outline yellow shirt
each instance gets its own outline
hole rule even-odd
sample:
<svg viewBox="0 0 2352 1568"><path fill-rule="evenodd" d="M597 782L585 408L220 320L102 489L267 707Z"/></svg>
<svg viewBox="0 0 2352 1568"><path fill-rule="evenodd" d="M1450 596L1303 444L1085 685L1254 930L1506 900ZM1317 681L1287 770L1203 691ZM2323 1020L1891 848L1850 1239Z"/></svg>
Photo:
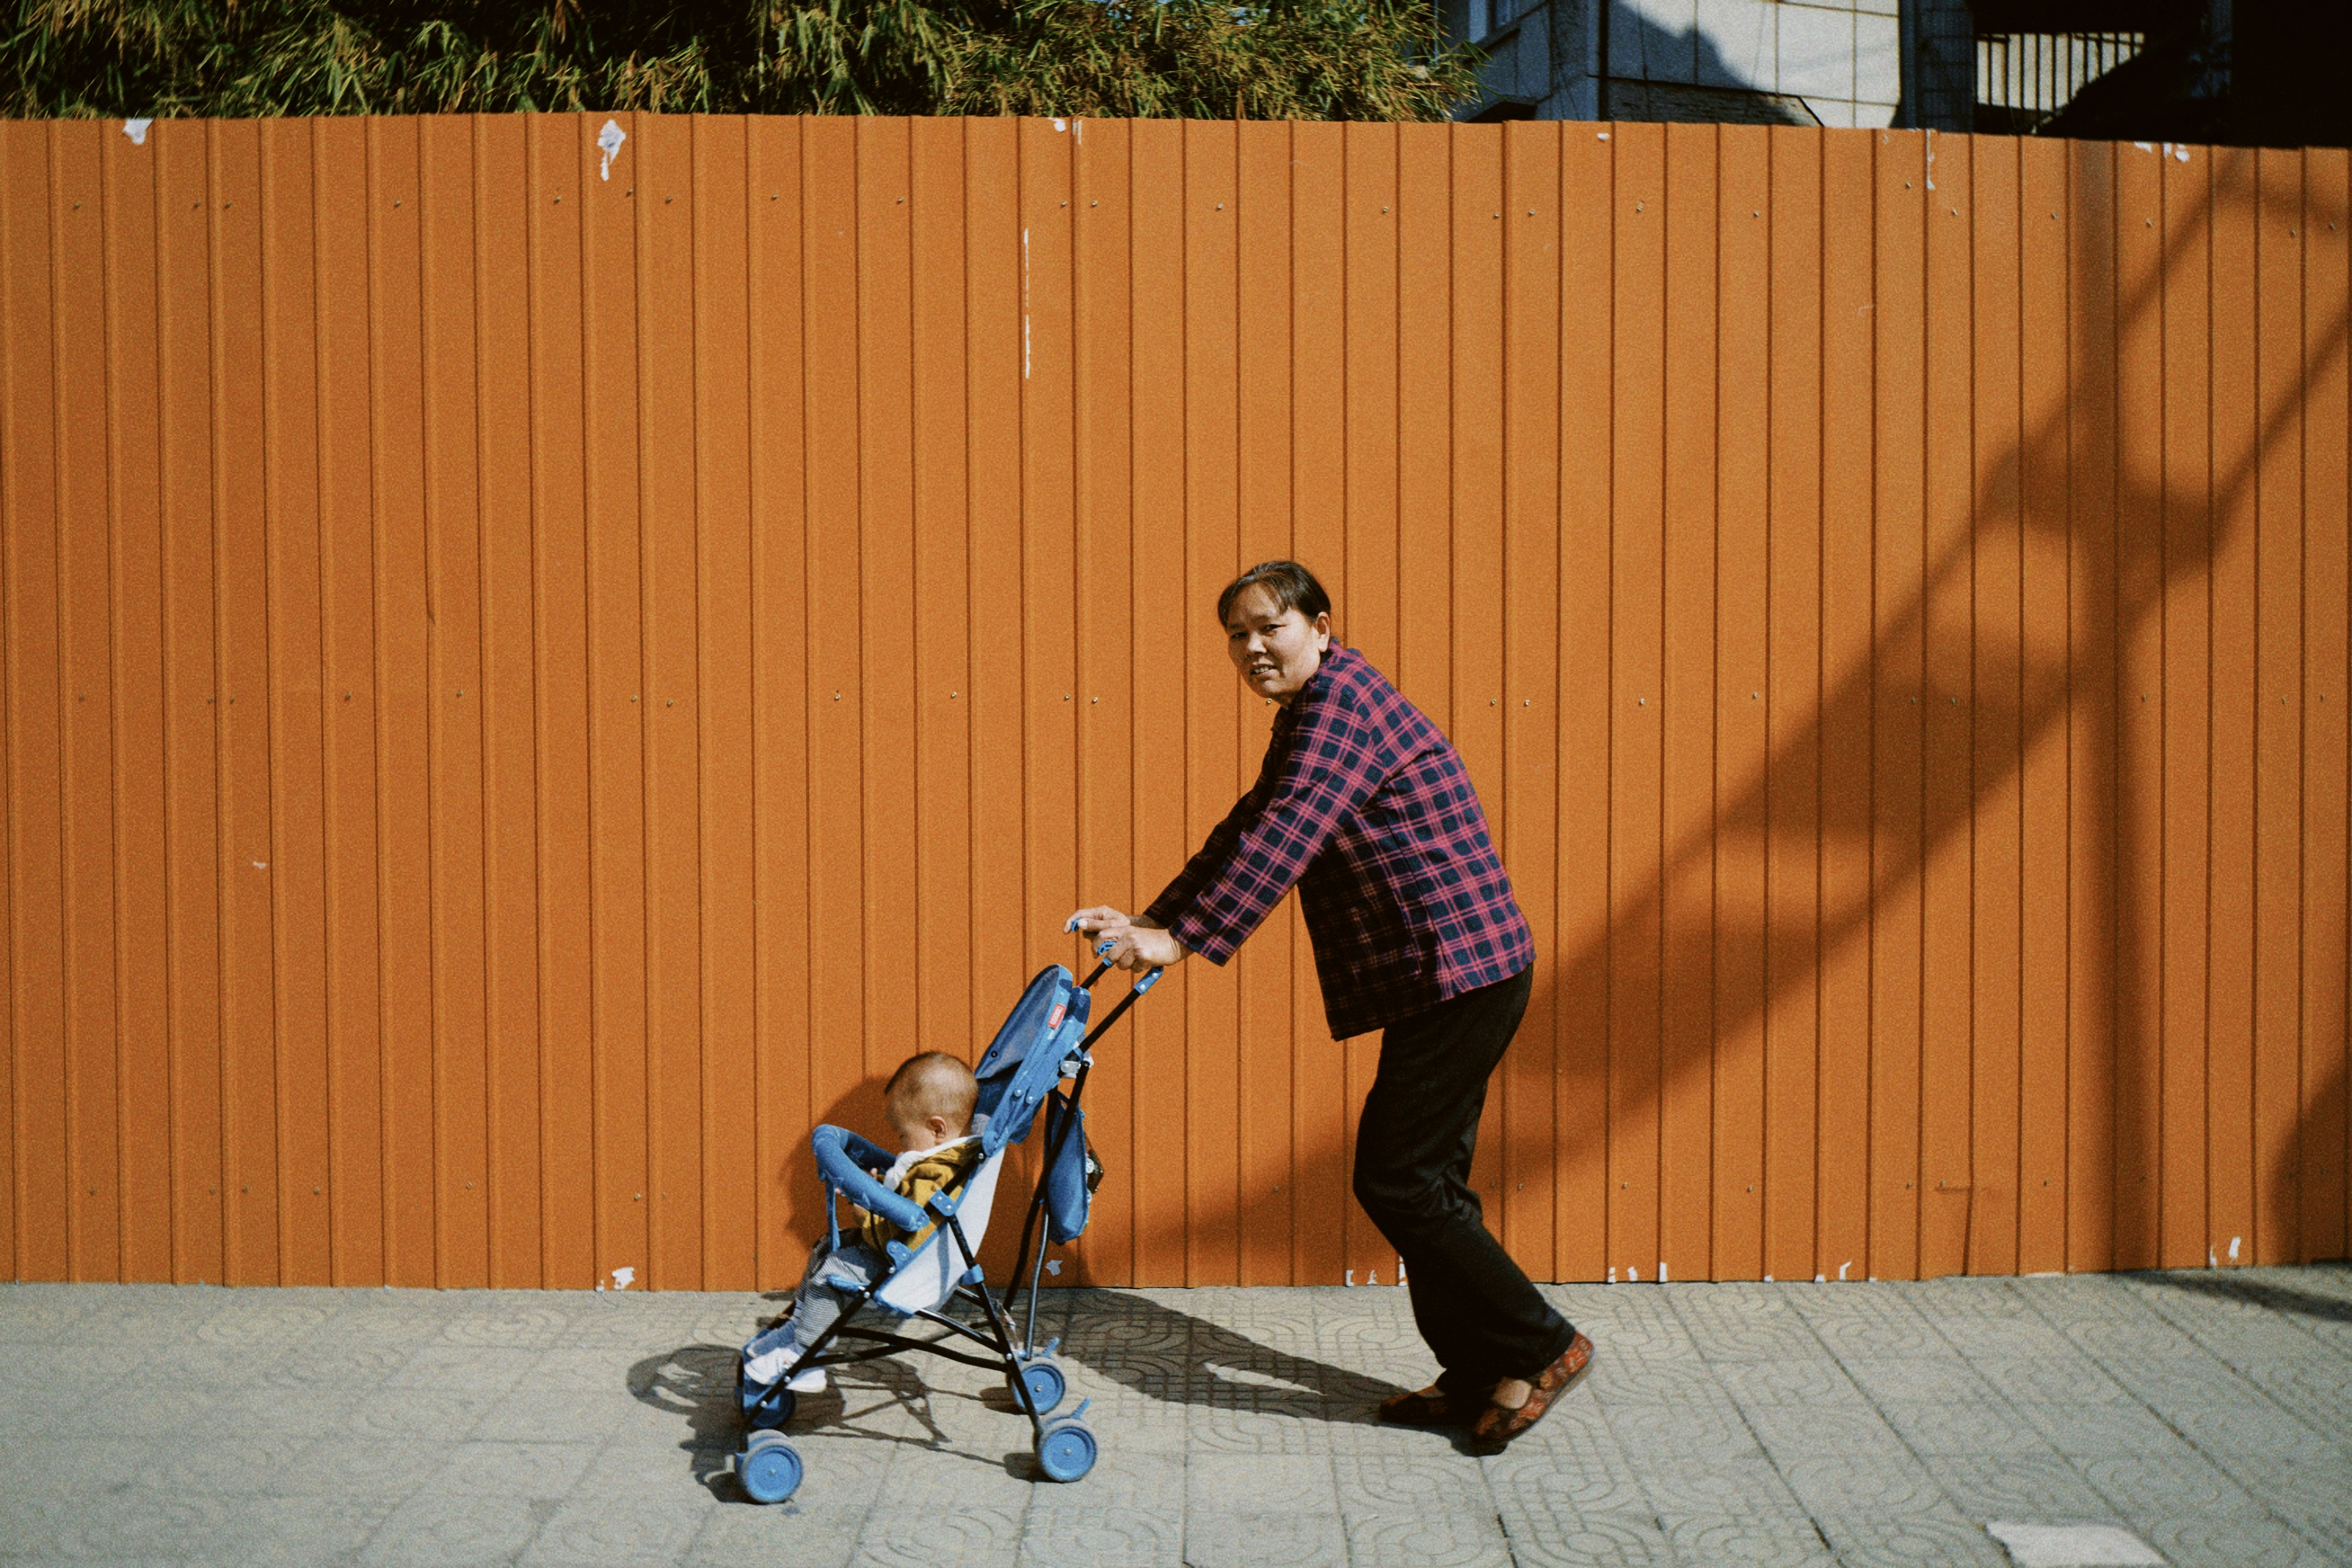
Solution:
<svg viewBox="0 0 2352 1568"><path fill-rule="evenodd" d="M901 1195L920 1207L941 1188L960 1179L981 1163L983 1150L978 1136L967 1136L930 1149L903 1154L883 1179ZM867 1215L859 1228L858 1241L877 1252L886 1252L886 1243L895 1240L912 1243L906 1232L879 1215ZM917 1236L928 1236L929 1226Z"/></svg>

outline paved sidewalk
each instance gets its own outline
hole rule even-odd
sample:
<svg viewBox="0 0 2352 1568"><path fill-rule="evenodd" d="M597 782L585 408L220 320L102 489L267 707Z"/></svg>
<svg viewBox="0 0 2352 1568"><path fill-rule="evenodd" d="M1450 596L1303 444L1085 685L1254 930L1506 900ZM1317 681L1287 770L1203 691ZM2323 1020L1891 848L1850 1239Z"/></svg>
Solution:
<svg viewBox="0 0 2352 1568"><path fill-rule="evenodd" d="M0 1286L0 1561L263 1563L756 1563L767 1568L1057 1564L1100 1568L1470 1564L2008 1564L1988 1522L2115 1525L2183 1567L2352 1563L2352 1268L1897 1284L1631 1285L1552 1291L1598 1346L1593 1376L1507 1454L1476 1458L1445 1436L1370 1425L1372 1401L1430 1374L1402 1291L1387 1288L1056 1291L1045 1300L1105 1454L1091 1476L1069 1487L1034 1480L1026 1426L996 1379L934 1358L876 1363L803 1405L792 1427L809 1472L796 1498L774 1509L745 1503L730 1477L732 1348L774 1304L754 1296Z"/></svg>

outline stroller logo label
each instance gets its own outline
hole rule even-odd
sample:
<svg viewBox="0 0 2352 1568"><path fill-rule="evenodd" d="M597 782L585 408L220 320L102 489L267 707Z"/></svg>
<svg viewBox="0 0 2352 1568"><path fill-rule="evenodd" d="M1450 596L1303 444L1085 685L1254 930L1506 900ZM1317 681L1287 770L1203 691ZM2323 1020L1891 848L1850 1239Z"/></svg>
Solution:
<svg viewBox="0 0 2352 1568"><path fill-rule="evenodd" d="M1049 1032L1058 1028L1063 1022L1066 1009L1066 1005L1057 1004L1051 1011L1046 1025L1046 1030Z"/></svg>

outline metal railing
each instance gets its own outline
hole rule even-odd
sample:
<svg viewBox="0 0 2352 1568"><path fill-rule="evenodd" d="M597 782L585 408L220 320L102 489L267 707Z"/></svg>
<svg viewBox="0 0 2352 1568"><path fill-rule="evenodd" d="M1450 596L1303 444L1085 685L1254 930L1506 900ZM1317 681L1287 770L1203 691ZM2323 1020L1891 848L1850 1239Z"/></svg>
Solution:
<svg viewBox="0 0 2352 1568"><path fill-rule="evenodd" d="M2013 129L2027 130L2063 110L2083 88L2136 56L2145 45L2143 33L1979 34L1976 36L1976 101L1980 108L2006 112Z"/></svg>

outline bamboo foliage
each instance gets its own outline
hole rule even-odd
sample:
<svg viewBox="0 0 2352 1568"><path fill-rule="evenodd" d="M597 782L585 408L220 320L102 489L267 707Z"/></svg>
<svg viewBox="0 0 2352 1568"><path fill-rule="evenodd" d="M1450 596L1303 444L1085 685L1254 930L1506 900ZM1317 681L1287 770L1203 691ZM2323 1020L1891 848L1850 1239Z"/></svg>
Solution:
<svg viewBox="0 0 2352 1568"><path fill-rule="evenodd" d="M1246 8L1208 0L1104 4L1092 0L694 0L662 6L615 0L548 0L535 7L425 0L19 0L0 62L0 113L20 118L256 116L611 110L719 112L908 114L1019 113L1303 120L1442 120L1475 89L1473 55L1433 48L1425 10L1401 0L1268 0Z"/></svg>

